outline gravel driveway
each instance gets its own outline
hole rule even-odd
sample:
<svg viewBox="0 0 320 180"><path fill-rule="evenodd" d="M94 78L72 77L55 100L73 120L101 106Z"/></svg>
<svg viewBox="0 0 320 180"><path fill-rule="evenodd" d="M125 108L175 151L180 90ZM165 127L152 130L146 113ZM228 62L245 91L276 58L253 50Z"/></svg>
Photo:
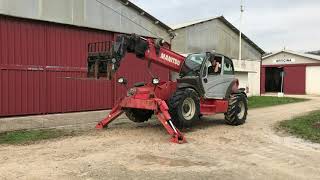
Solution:
<svg viewBox="0 0 320 180"><path fill-rule="evenodd" d="M250 110L247 123L243 126L233 127L225 125L221 115L208 118L205 118L189 131L184 133L189 143L180 145L169 143L169 137L157 121L153 121L142 124L135 124L127 120L115 121L108 129L98 132L92 130L86 135L42 142L37 144L25 146L0 146L0 179L108 179L224 179L320 179L320 145L306 142L275 131L274 127L277 122L320 108L320 97L310 101L261 109ZM92 118L98 118L93 111Z"/></svg>

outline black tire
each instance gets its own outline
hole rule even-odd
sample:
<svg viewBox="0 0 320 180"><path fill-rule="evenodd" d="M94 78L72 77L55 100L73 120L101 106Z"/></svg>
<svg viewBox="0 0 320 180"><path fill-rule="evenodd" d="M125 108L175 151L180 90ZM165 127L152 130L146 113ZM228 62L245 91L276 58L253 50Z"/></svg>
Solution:
<svg viewBox="0 0 320 180"><path fill-rule="evenodd" d="M247 104L247 100L244 94L234 94L230 96L229 103L228 111L225 114L225 120L227 124L235 126L241 125L245 123L247 116L248 107Z"/></svg>
<svg viewBox="0 0 320 180"><path fill-rule="evenodd" d="M153 111L148 110L136 109L126 109L125 112L126 116L132 121L137 123L141 123L149 120L152 116L153 115Z"/></svg>
<svg viewBox="0 0 320 180"><path fill-rule="evenodd" d="M168 101L169 111L170 114L174 125L180 128L186 128L191 127L194 122L199 120L200 112L200 102L199 97L195 90L191 89L178 89L172 96Z"/></svg>

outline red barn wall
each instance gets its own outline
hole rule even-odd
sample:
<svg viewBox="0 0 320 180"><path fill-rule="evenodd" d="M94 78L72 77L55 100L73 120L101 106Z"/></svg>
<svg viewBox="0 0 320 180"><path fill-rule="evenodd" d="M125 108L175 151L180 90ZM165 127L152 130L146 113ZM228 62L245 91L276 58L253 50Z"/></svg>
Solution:
<svg viewBox="0 0 320 180"><path fill-rule="evenodd" d="M284 78L284 92L288 94L305 94L306 92L306 66L287 66L285 67L284 68L285 75Z"/></svg>
<svg viewBox="0 0 320 180"><path fill-rule="evenodd" d="M261 77L260 84L260 88L261 94L265 93L265 89L266 77L266 68L265 67L261 67L261 75L260 79Z"/></svg>
<svg viewBox="0 0 320 180"><path fill-rule="evenodd" d="M38 114L57 113L106 109L110 109L118 98L126 93L123 88L116 84L115 80L109 81L82 80L77 78L86 77L87 44L90 42L114 40L115 33L52 23L10 17L0 15L0 116L8 116ZM129 54L123 62L117 76L124 76L128 78L130 85L134 82L151 80L146 70L146 62L140 60ZM154 65L152 71L163 80L169 80L169 70ZM64 77L77 77L69 79Z"/></svg>

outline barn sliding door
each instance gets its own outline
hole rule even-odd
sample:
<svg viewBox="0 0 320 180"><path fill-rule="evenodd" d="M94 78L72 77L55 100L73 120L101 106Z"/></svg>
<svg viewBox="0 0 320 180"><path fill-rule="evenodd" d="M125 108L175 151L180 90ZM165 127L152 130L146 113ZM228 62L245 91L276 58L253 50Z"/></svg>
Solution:
<svg viewBox="0 0 320 180"><path fill-rule="evenodd" d="M305 94L306 84L306 67L304 66L292 66L288 67L284 67L285 74L284 81L284 93L289 94Z"/></svg>

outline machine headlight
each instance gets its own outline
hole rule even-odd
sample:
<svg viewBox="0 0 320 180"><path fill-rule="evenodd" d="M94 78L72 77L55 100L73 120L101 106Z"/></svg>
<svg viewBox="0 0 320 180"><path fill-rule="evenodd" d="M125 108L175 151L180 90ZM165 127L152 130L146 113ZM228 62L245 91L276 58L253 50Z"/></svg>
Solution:
<svg viewBox="0 0 320 180"><path fill-rule="evenodd" d="M125 84L127 84L127 80L124 78L122 77L118 79L118 83L121 84L127 85Z"/></svg>
<svg viewBox="0 0 320 180"><path fill-rule="evenodd" d="M158 78L153 78L152 80L152 84L157 85L161 82L160 81Z"/></svg>

